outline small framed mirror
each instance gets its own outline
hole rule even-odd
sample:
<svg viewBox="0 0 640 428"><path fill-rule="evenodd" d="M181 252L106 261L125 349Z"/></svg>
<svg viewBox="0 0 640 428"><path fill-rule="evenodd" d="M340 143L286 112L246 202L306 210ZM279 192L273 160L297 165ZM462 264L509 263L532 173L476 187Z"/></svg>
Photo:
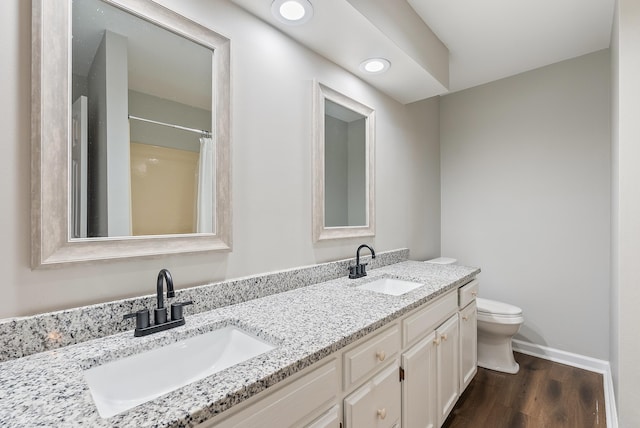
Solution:
<svg viewBox="0 0 640 428"><path fill-rule="evenodd" d="M231 250L230 147L230 40L150 0L32 0L32 267L204 251Z"/></svg>
<svg viewBox="0 0 640 428"><path fill-rule="evenodd" d="M371 236L375 235L374 165L375 141L375 113L373 109L318 82L314 82L313 195L313 233L314 241Z"/></svg>

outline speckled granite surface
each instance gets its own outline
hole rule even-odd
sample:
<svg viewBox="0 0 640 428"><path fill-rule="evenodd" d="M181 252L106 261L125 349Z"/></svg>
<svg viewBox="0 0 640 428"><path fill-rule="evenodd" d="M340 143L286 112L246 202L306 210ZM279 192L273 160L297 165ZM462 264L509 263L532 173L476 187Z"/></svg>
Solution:
<svg viewBox="0 0 640 428"><path fill-rule="evenodd" d="M421 262L406 261L371 271L367 277L352 281L345 277L251 300L188 316L186 326L142 338L134 338L131 332L121 333L54 350L4 362L0 366L0 426L22 427L43 426L67 427L76 426L107 427L181 427L192 426L219 413L316 362L424 303L467 282L480 271L476 268L453 265L440 266ZM276 349L110 418L102 419L97 412L81 370L144 350L151 349L228 324L235 324L277 344ZM425 285L401 296L390 296L354 288L358 285L385 276L417 281Z"/></svg>
<svg viewBox="0 0 640 428"><path fill-rule="evenodd" d="M150 278L149 295L32 316L0 320L0 362L67 346L129 330L135 326L132 320L124 321L121 316L144 308L152 310L156 307L155 278ZM338 278L347 274L349 265L355 263L354 258L257 275L175 291L177 296L168 302L193 300L194 304L185 309L185 314L191 315L298 288ZM408 259L409 249L399 249L378 253L375 260L363 256L363 260L369 262L369 269L394 264Z"/></svg>

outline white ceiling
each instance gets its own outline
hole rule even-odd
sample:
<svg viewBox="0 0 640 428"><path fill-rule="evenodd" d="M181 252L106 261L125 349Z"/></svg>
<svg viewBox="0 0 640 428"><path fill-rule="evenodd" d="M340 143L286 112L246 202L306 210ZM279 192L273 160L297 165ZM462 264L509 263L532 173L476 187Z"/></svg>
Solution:
<svg viewBox="0 0 640 428"><path fill-rule="evenodd" d="M271 14L271 0L231 0L249 12L344 68L400 102L406 103L478 85L609 47L614 0L312 0L315 15L307 24L299 26L288 26L277 21ZM190 84L204 81L210 85L210 51L165 31L155 32L152 25L119 11L120 17L114 18L111 13L117 10L98 0L75 0L74 5L74 72L79 72L75 53L82 51L90 64L105 27L129 38L130 84L137 90L192 105L210 106L210 90L203 90L202 84ZM390 59L392 65L388 72L370 76L358 68L363 59L380 56ZM166 82L173 81L177 74L182 87L178 91ZM172 52L173 61L160 63L168 50ZM86 61L82 75L87 71Z"/></svg>
<svg viewBox="0 0 640 428"><path fill-rule="evenodd" d="M479 1L457 0L407 0L422 19L448 48L450 52L450 92L475 86L609 47L613 16L614 0L485 0Z"/></svg>
<svg viewBox="0 0 640 428"><path fill-rule="evenodd" d="M127 38L129 88L141 92L211 111L212 89L212 51L194 42L98 0L74 0L72 18L72 73L87 77L105 30L111 31Z"/></svg>
<svg viewBox="0 0 640 428"><path fill-rule="evenodd" d="M231 0L256 16L303 44L346 69L402 103L406 103L475 86L609 47L615 0L311 0L314 8L314 17L302 26L288 26L277 21L271 14L270 7L272 0ZM358 70L359 61L369 56L383 56L391 60L392 66L386 74L370 76ZM443 43L445 63L448 48L448 82L437 65L441 51L433 42Z"/></svg>
<svg viewBox="0 0 640 428"><path fill-rule="evenodd" d="M314 11L312 19L303 25L293 26L282 23L271 14L272 0L230 0L245 10L276 28L290 37L339 65L390 96L403 103L408 103L446 92L446 87L438 76L435 66L431 71L429 61L425 61L424 57L431 53L439 62L441 54L445 63L447 62L447 52L445 47L428 29L407 3L403 0L398 5L394 4L408 19L403 20L404 31L410 31L410 37L402 38L384 18L388 15L384 9L397 0L311 0ZM387 72L375 75L367 74L359 69L360 62L373 57L383 57L391 61L391 66ZM407 39L420 39L424 41L418 50ZM442 46L439 52L436 45Z"/></svg>

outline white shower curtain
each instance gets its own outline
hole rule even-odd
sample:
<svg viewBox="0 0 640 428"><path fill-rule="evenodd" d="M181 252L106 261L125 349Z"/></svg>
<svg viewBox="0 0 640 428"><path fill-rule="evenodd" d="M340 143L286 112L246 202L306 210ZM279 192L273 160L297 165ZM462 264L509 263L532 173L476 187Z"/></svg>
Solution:
<svg viewBox="0 0 640 428"><path fill-rule="evenodd" d="M213 227L214 188L214 156L213 141L211 137L200 137L200 149L196 209L197 219L196 232L201 233L213 233Z"/></svg>

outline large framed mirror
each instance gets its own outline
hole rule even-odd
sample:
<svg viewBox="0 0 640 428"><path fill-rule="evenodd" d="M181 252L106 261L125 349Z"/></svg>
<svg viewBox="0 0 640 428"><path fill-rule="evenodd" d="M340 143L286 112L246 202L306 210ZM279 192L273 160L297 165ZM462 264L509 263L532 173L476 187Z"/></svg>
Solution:
<svg viewBox="0 0 640 428"><path fill-rule="evenodd" d="M314 241L332 239L362 237L375 235L374 165L375 141L375 113L373 109L318 82L314 82L313 195L313 233Z"/></svg>
<svg viewBox="0 0 640 428"><path fill-rule="evenodd" d="M32 0L32 268L91 261L206 251L229 251L231 247L230 146L230 40L150 0Z"/></svg>

